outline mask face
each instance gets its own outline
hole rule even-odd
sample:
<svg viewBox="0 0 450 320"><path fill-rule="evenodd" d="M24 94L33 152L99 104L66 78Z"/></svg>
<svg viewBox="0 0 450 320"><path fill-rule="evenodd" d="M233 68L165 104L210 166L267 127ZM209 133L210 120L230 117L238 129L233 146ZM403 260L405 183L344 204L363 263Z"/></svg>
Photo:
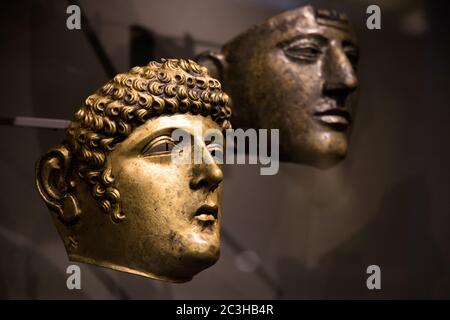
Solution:
<svg viewBox="0 0 450 320"><path fill-rule="evenodd" d="M133 68L130 72L118 75L86 100L85 104L76 114L67 131L67 137L63 144L47 152L37 164L37 187L42 197L53 213L53 220L63 240L70 260L94 264L155 279L176 282L190 281L194 275L215 263L220 255L220 229L222 212L221 199L223 175L215 152L222 152L223 130L229 128L230 109L227 105L228 97L221 91L219 82L209 77L206 70L192 61L180 60L163 60L163 64L152 62L147 66Z"/></svg>
<svg viewBox="0 0 450 320"><path fill-rule="evenodd" d="M355 35L345 16L330 11L316 10L309 5L274 17L242 34L224 46L222 60L218 59L212 67L218 67L224 86L224 90L231 96L233 108L233 122L235 127L252 128L280 128L280 160L301 163L323 168L331 166L343 159L347 154L350 134L355 117L356 101L356 94L358 83L355 71L358 58L358 48Z"/></svg>
<svg viewBox="0 0 450 320"><path fill-rule="evenodd" d="M223 175L219 166L213 162L196 164L192 163L177 164L171 158L172 151L180 146L171 138L173 130L182 130L191 137L192 144L205 155L209 156L209 145L205 145L201 132L213 129L220 131L219 125L207 117L189 115L174 115L155 118L138 128L107 157L115 180L115 184L121 195L122 209L128 219L115 231L111 229L108 238L116 240L113 249L126 258L126 262L131 268L145 272L149 270L156 276L169 279L176 275L182 281L215 263L219 257L220 247L221 196Z"/></svg>

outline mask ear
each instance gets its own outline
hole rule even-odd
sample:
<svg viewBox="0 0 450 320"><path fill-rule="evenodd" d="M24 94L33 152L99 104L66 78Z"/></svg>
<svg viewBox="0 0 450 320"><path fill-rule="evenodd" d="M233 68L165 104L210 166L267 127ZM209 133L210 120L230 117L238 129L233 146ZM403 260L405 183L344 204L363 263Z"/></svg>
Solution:
<svg viewBox="0 0 450 320"><path fill-rule="evenodd" d="M227 63L225 57L222 53L219 53L211 51L206 51L196 56L195 61L204 66L208 69L210 76L222 82L223 81L224 73L227 67Z"/></svg>
<svg viewBox="0 0 450 320"><path fill-rule="evenodd" d="M81 212L77 199L73 193L75 184L70 178L68 174L71 162L71 156L69 150L64 146L58 146L45 154L36 164L36 182L39 193L49 208L51 210L57 213L60 219L64 222L69 223L78 218Z"/></svg>

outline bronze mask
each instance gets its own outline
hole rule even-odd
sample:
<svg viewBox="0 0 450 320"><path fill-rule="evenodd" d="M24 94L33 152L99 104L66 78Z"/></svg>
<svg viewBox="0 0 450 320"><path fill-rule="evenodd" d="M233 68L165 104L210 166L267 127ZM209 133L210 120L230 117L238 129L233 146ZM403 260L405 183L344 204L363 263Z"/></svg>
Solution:
<svg viewBox="0 0 450 320"><path fill-rule="evenodd" d="M233 127L250 128L280 128L280 160L307 164L322 168L330 167L344 158L347 154L350 135L355 116L357 80L355 70L358 58L358 48L355 34L346 16L333 11L317 10L310 6L305 6L273 17L265 22L250 29L224 45L221 53L206 52L197 57L197 61L209 68L211 74L222 82L225 91L230 95L233 108Z"/></svg>
<svg viewBox="0 0 450 320"><path fill-rule="evenodd" d="M219 257L220 245L221 196L223 175L219 166L213 161L206 163L174 164L169 153L176 145L171 136L172 130L181 129L192 135L194 143L209 156L209 150L202 137L198 135L198 123L203 131L210 129L224 130L230 127L229 119L231 115L227 95L223 93L219 82L209 76L205 68L190 60L163 59L161 63L151 62L143 67L135 67L126 73L120 74L86 99L85 103L76 113L67 130L66 138L61 145L51 150L41 158L36 167L36 182L40 194L52 212L53 220L63 241L70 260L93 264L156 279L177 282L187 281L200 271L214 264Z"/></svg>

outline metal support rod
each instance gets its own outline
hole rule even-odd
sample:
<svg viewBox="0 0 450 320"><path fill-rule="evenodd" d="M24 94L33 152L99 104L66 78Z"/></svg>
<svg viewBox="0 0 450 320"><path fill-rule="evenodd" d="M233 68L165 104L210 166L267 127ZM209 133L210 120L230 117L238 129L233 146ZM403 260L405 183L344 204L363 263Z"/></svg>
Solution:
<svg viewBox="0 0 450 320"><path fill-rule="evenodd" d="M60 119L43 118L33 117L20 117L22 116L14 117L0 117L0 125L10 126L27 127L39 128L56 129L64 129L68 127L70 120Z"/></svg>

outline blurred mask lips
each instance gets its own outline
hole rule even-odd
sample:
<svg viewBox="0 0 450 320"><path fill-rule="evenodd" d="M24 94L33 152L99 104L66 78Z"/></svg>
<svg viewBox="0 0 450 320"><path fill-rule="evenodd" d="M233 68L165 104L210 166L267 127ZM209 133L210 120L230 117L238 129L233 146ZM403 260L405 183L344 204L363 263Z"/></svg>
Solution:
<svg viewBox="0 0 450 320"><path fill-rule="evenodd" d="M346 109L336 106L336 103L331 103L326 106L322 105L315 110L317 110L314 114L314 118L321 124L332 128L338 131L342 131L347 129L351 125L352 121L350 113Z"/></svg>

